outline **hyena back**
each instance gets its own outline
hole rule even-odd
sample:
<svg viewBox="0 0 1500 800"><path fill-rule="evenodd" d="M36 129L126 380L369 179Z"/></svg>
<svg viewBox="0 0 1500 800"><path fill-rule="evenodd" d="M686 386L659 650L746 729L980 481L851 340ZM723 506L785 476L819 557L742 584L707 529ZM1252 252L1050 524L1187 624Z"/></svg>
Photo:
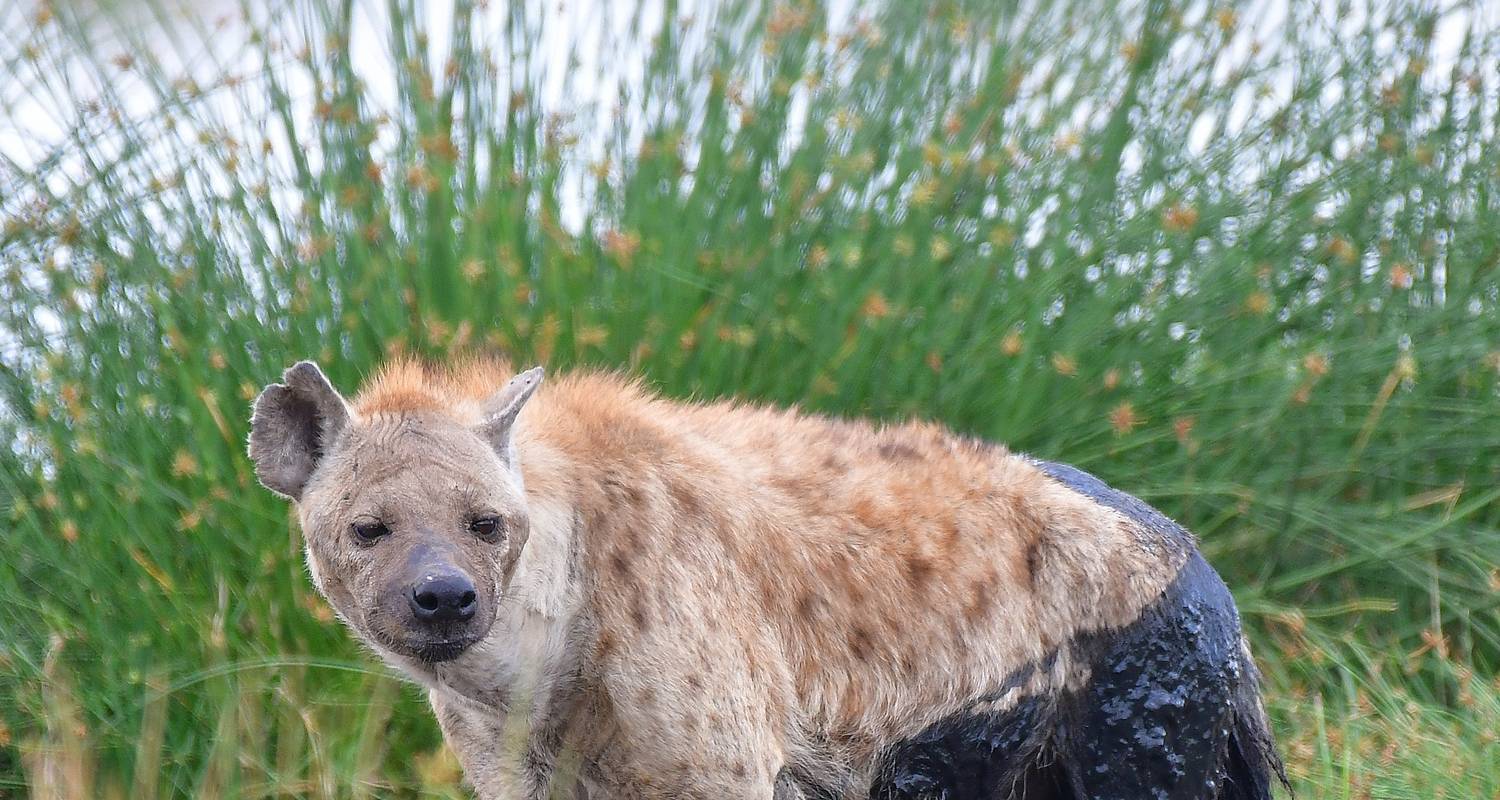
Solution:
<svg viewBox="0 0 1500 800"><path fill-rule="evenodd" d="M542 384L540 369L513 376L502 366L476 362L453 370L392 363L347 402L312 363L302 362L256 400L249 451L263 483L295 502L314 582L344 622L380 656L426 686L443 732L481 798L543 797L567 781L589 797L722 798L1269 798L1280 771L1259 699L1256 675L1230 595L1183 529L1143 503L1069 467L1039 461L924 423L878 426L733 403L683 404L660 398L618 375L578 373Z"/></svg>

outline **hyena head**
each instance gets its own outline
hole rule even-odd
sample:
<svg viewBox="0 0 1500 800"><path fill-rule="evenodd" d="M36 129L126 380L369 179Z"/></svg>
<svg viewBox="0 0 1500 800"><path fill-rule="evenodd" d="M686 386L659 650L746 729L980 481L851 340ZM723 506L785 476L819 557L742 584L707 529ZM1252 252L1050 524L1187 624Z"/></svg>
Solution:
<svg viewBox="0 0 1500 800"><path fill-rule="evenodd" d="M461 414L438 403L362 413L347 403L313 362L301 362L286 370L282 383L267 386L254 403L249 448L260 483L291 500L301 521L307 560L314 583L346 624L368 643L388 653L429 664L454 659L488 633L496 617L498 603L529 535L529 521L512 434L518 412L542 381L540 367L518 375L480 406Z"/></svg>

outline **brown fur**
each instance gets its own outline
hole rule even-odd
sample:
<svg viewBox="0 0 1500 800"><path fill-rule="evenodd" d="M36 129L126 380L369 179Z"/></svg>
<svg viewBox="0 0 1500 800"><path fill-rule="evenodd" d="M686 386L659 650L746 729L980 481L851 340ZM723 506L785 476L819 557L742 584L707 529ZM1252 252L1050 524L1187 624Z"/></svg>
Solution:
<svg viewBox="0 0 1500 800"><path fill-rule="evenodd" d="M860 797L883 748L997 690L1014 671L1062 648L1050 669L995 702L1002 707L1029 693L1077 685L1087 677L1067 656L1066 641L1077 632L1126 624L1161 591L1184 554L1149 541L1134 523L1064 487L1003 448L960 437L934 424L917 422L879 426L733 402L686 404L663 399L619 375L583 372L548 380L525 407L514 432L532 536L505 591L523 611L501 619L487 641L447 665L426 665L385 655L433 688L433 705L483 797L538 791L561 753L575 754L584 783L610 796L767 797L783 767ZM487 399L511 376L502 363L476 361L450 371L399 360L380 371L351 403L354 435L394 419L438 417L469 427L484 419ZM507 713L516 713L519 682L529 694L526 759L487 755ZM487 677L535 648L530 679ZM304 526L321 523L304 507Z"/></svg>
<svg viewBox="0 0 1500 800"><path fill-rule="evenodd" d="M482 404L515 374L503 359L469 356L449 365L429 363L406 357L388 362L365 382L352 404L356 412L363 416L420 411L436 411L465 422L477 422Z"/></svg>

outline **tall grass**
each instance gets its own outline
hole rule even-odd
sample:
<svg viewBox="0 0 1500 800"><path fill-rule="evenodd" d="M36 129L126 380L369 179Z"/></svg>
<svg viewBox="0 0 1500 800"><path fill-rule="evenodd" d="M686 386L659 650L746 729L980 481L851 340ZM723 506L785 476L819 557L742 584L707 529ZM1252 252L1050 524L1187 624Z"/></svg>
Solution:
<svg viewBox="0 0 1500 800"><path fill-rule="evenodd" d="M314 356L346 388L388 353L499 349L528 364L624 366L677 397L742 396L847 415L920 416L1089 469L1186 523L1235 591L1270 684L1275 721L1299 785L1313 797L1496 797L1500 787L1500 231L1496 20L1482 3L1293 7L1282 26L1256 27L1262 7L1200 2L876 4L849 18L812 5L729 0L688 13L613 10L604 34L556 33L557 4L460 3L450 19L413 0L308 2L286 9L242 8L223 21L138 2L112 12L77 2L0 10L0 398L0 791L55 796L224 796L454 793L454 770L419 699L355 650L310 588L283 504L255 486L243 449L249 398L293 359Z"/></svg>

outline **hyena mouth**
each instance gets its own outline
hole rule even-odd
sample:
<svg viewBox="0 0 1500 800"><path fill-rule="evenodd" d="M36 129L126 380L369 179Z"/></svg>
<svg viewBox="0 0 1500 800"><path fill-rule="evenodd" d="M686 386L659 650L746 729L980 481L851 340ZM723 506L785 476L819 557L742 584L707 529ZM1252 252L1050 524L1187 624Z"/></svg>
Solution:
<svg viewBox="0 0 1500 800"><path fill-rule="evenodd" d="M412 650L415 657L426 663L439 663L449 661L456 658L478 641L478 637L465 637L460 639L412 644Z"/></svg>
<svg viewBox="0 0 1500 800"><path fill-rule="evenodd" d="M455 659L484 637L473 633L459 635L453 635L447 632L432 632L447 638L430 639L420 636L407 636L397 635L377 628L371 632L376 643L395 654L429 664L441 663Z"/></svg>

